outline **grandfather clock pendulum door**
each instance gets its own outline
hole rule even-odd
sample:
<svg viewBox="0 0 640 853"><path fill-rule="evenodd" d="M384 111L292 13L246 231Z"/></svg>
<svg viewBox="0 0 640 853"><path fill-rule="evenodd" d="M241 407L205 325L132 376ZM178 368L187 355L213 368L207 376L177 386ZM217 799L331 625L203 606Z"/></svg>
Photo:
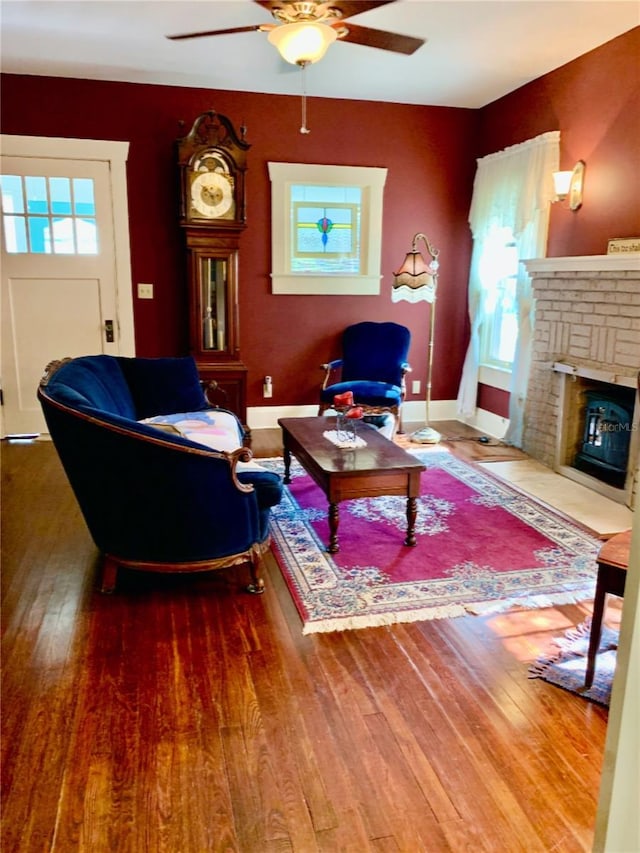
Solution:
<svg viewBox="0 0 640 853"><path fill-rule="evenodd" d="M197 117L189 133L177 141L180 176L180 224L184 231L187 252L190 324L190 347L202 379L206 384L211 402L236 413L246 426L246 368L241 359L239 339L238 270L240 236L246 224L245 177L247 152L250 146L244 139L245 128L237 135L230 119L211 110Z"/></svg>

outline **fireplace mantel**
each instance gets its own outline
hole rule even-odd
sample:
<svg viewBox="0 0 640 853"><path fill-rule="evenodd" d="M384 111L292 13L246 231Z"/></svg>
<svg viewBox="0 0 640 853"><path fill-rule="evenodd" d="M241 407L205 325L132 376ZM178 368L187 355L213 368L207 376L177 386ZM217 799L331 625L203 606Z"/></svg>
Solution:
<svg viewBox="0 0 640 853"><path fill-rule="evenodd" d="M636 252L603 255L593 255L585 256L541 258L522 261L529 273L535 275L543 273L585 272L632 271L640 271L640 253Z"/></svg>

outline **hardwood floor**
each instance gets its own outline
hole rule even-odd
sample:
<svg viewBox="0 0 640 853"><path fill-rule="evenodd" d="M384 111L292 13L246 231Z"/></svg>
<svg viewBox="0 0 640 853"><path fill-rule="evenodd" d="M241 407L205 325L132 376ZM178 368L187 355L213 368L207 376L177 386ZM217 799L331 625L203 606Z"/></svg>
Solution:
<svg viewBox="0 0 640 853"><path fill-rule="evenodd" d="M528 664L568 627L583 620L590 605L417 623L303 637L295 607L273 559L268 559L265 596L249 596L240 589L247 579L241 571L187 577L155 576L123 572L116 595L102 596L96 588L97 555L50 442L2 443L3 537L2 848L4 852L206 853L210 851L324 853L547 852L590 851L608 712L526 674ZM280 452L265 435L259 456Z"/></svg>

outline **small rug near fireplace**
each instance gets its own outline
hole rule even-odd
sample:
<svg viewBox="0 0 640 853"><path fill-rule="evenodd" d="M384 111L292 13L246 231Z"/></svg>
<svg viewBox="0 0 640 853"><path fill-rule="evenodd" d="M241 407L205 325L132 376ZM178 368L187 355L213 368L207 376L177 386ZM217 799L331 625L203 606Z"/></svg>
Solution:
<svg viewBox="0 0 640 853"><path fill-rule="evenodd" d="M282 503L272 510L272 548L303 622L304 634L499 611L515 606L533 608L594 598L596 567L595 558L601 543L590 533L477 466L469 464L438 448L415 451L425 465L416 526L417 547L403 545L406 528L406 500L398 497L367 498L340 503L339 553L332 555L325 552L329 535L326 497L296 461L292 460L292 483L285 488ZM282 460L260 460L262 464L282 473Z"/></svg>
<svg viewBox="0 0 640 853"><path fill-rule="evenodd" d="M576 627L569 629L562 638L555 638L554 643L558 650L556 654L539 659L529 669L529 678L538 678L567 690L585 699L609 707L611 690L616 665L619 632L604 626L602 628L601 637L595 665L595 672L592 686L586 690L584 686L590 629L590 619Z"/></svg>
<svg viewBox="0 0 640 853"><path fill-rule="evenodd" d="M485 442L481 442L476 438L471 438L463 436L447 435L441 442L440 447L445 448L461 459L468 462L479 462L486 463L496 461L500 462L530 459L528 455L521 450L496 439L490 439ZM419 449L420 445L411 441L411 434L396 434L393 441L409 452Z"/></svg>

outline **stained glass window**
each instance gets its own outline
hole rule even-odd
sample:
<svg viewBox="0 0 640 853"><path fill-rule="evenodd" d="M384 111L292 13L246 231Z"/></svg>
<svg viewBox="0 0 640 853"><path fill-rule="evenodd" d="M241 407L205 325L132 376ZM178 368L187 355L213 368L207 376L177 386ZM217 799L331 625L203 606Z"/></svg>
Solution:
<svg viewBox="0 0 640 853"><path fill-rule="evenodd" d="M291 243L291 272L328 273L329 274L342 273L356 274L360 273L361 209L362 190L358 187L339 187L292 185L291 190L291 224L293 233Z"/></svg>

